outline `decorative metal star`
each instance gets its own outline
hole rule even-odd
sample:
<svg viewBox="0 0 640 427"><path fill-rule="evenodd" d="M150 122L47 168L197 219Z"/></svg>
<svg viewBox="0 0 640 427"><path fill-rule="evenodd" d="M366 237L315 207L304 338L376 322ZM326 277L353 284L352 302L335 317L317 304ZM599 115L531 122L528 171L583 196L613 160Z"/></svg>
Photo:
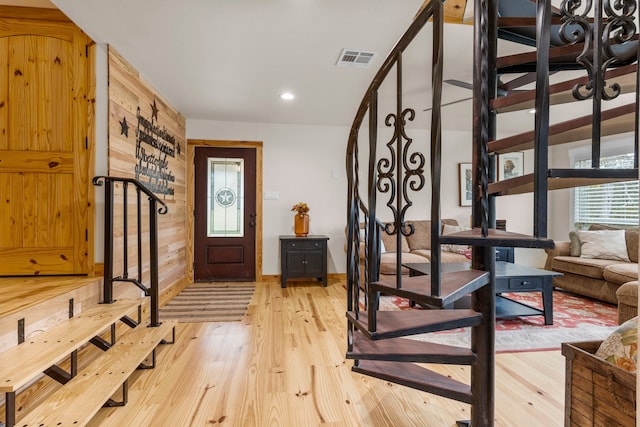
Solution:
<svg viewBox="0 0 640 427"><path fill-rule="evenodd" d="M177 147L177 155L179 156L181 153L181 146L178 142Z"/></svg>
<svg viewBox="0 0 640 427"><path fill-rule="evenodd" d="M125 117L122 121L119 122L121 127L121 135L126 135L124 136L128 138L128 130L129 128Z"/></svg>
<svg viewBox="0 0 640 427"><path fill-rule="evenodd" d="M153 104L151 104L152 112L152 118L155 118L155 120L158 120L158 110L155 99L154 100Z"/></svg>

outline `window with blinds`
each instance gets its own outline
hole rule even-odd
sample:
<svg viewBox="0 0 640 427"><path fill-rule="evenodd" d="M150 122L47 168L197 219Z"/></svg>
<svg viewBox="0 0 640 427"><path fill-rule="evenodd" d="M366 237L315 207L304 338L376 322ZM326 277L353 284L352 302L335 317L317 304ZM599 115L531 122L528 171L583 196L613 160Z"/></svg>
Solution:
<svg viewBox="0 0 640 427"><path fill-rule="evenodd" d="M594 223L622 226L637 226L639 219L639 189L638 180L575 188L574 199L574 216L576 229L583 229ZM633 168L633 153L601 157L601 168ZM591 168L591 159L575 161L575 168Z"/></svg>

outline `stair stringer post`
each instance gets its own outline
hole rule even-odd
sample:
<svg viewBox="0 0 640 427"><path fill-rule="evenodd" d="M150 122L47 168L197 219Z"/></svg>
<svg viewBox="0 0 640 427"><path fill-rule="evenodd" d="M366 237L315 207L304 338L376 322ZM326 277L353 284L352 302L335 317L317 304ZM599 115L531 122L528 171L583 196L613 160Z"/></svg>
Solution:
<svg viewBox="0 0 640 427"><path fill-rule="evenodd" d="M431 295L441 295L441 251L439 239L441 232L441 181L442 169L441 110L442 83L443 65L443 33L442 6L434 16L432 33L434 38L432 58L432 85L433 89L432 100L431 130L430 152L431 170L431 257L430 261L431 267Z"/></svg>
<svg viewBox="0 0 640 427"><path fill-rule="evenodd" d="M472 165L472 228L480 228L483 236L488 236L490 205L488 195L489 163L488 144L491 131L496 131L491 119L490 102L496 97L497 19L497 0L474 0L474 55L473 78L473 142ZM490 427L494 425L495 411L495 260L493 247L474 247L472 255L472 269L490 271L490 283L472 294L472 308L482 314L483 320L482 324L473 328L471 338L472 344L471 349L477 356L477 363L471 367L471 390L472 394L471 423L474 427Z"/></svg>
<svg viewBox="0 0 640 427"><path fill-rule="evenodd" d="M534 236L541 238L547 237L548 222L547 218L548 208L548 173L549 111L549 54L551 23L551 6L549 0L537 2L536 37L537 43L535 117L534 133L535 137L534 146L534 189L533 193L534 205Z"/></svg>

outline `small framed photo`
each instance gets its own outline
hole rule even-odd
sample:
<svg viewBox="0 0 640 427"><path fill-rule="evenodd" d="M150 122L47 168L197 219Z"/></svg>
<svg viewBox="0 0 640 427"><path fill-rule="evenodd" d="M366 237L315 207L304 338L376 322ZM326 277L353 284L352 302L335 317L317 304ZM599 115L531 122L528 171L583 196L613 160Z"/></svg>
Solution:
<svg viewBox="0 0 640 427"><path fill-rule="evenodd" d="M498 155L497 170L498 181L509 179L521 176L524 174L524 152L517 152L515 153L510 153Z"/></svg>
<svg viewBox="0 0 640 427"><path fill-rule="evenodd" d="M472 206L472 163L459 163L459 194L460 206Z"/></svg>

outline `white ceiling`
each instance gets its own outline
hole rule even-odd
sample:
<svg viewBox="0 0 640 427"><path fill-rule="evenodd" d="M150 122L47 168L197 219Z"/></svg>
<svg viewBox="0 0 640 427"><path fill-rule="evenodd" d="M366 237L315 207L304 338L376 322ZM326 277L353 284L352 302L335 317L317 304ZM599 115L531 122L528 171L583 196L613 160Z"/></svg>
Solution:
<svg viewBox="0 0 640 427"><path fill-rule="evenodd" d="M424 0L192 0L186 1L164 0L54 0L52 1L98 43L108 43L121 53L173 106L189 119L350 126L366 88L389 50L408 26ZM456 25L446 31L455 33L457 37L449 37L447 60L450 77L468 80L471 75L471 26ZM367 50L378 53L369 69L335 67L336 62L343 48ZM454 88L445 100L470 96L468 90ZM405 83L407 89L426 91L428 79L423 83ZM296 100L284 103L278 96L285 91L295 92ZM422 98L415 108L427 108L428 101Z"/></svg>
<svg viewBox="0 0 640 427"><path fill-rule="evenodd" d="M138 0L51 0L98 43L108 43L124 56L170 103L188 119L275 123L350 126L366 88L393 45L406 29L422 4L422 0ZM428 127L429 114L422 110L430 106L428 95L430 76L427 65L430 52L426 32L405 56L403 92L405 107L412 107L418 111L414 126ZM469 25L445 24L444 77L471 82L473 28ZM471 130L471 101L443 108L444 129ZM369 69L336 67L336 62L343 48L366 50L378 53ZM395 87L389 82L381 90L381 104L384 113L394 111ZM531 114L511 112L501 131L522 130L521 120L532 121ZM471 91L444 84L443 103L470 97ZM524 50L522 46L500 42L499 53L505 54ZM285 91L292 91L297 98L290 102L283 102L278 96ZM31 0L32 6L49 5L48 0ZM26 5L25 1L5 1L0 2Z"/></svg>

